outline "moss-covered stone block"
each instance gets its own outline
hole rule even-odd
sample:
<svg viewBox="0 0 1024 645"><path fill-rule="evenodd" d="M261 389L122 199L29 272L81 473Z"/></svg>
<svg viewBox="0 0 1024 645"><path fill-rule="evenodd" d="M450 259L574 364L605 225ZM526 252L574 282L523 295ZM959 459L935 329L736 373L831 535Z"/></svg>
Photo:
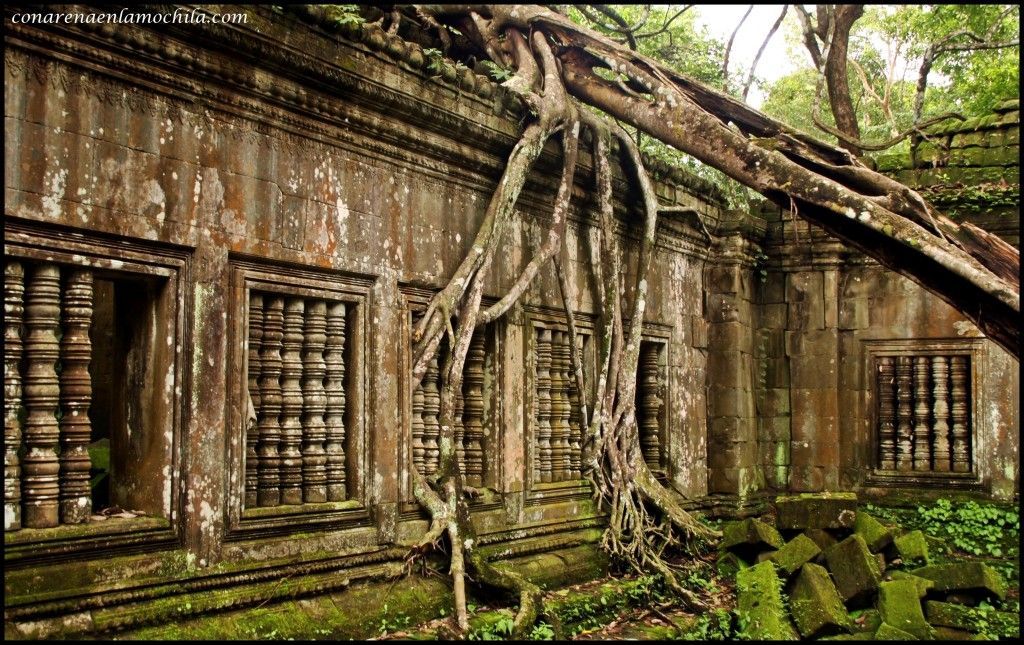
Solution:
<svg viewBox="0 0 1024 645"><path fill-rule="evenodd" d="M878 588L881 576L877 562L860 535L853 534L825 552L826 561L834 579L837 589L844 601L855 606L865 604Z"/></svg>
<svg viewBox="0 0 1024 645"><path fill-rule="evenodd" d="M782 599L782 586L772 563L765 562L740 571L737 575L738 614L742 625L740 637L752 640L797 640L798 636L790 621Z"/></svg>
<svg viewBox="0 0 1024 645"><path fill-rule="evenodd" d="M1019 637L1020 629L1020 616L1014 613L998 611L990 608L974 608L952 603L933 601L926 601L925 608L927 619L932 625L942 626L1003 637Z"/></svg>
<svg viewBox="0 0 1024 645"><path fill-rule="evenodd" d="M904 579L882 582L879 589L878 602L878 607L883 623L912 634L920 639L926 639L931 637L931 630L925 618L918 592L918 587L913 581Z"/></svg>
<svg viewBox="0 0 1024 645"><path fill-rule="evenodd" d="M777 519L776 524L779 529L849 529L854 526L857 510L857 498L855 493L839 492L837 493L810 493L776 498Z"/></svg>
<svg viewBox="0 0 1024 645"><path fill-rule="evenodd" d="M802 534L799 534L770 556L769 560L775 564L788 575L794 574L806 563L810 562L821 553L821 549L814 541Z"/></svg>
<svg viewBox="0 0 1024 645"><path fill-rule="evenodd" d="M940 594L957 593L967 593L979 598L996 598L1000 600L1006 599L1006 583L998 572L983 563L975 562L961 562L959 563L927 566L911 570L911 574L931 580L935 583L932 592Z"/></svg>
<svg viewBox="0 0 1024 645"><path fill-rule="evenodd" d="M724 552L718 558L716 564L716 569L721 576L728 578L733 578L741 570L750 566L747 562L734 553L730 552Z"/></svg>
<svg viewBox="0 0 1024 645"><path fill-rule="evenodd" d="M838 543L839 540L831 533L823 529L808 529L802 532L803 534L815 542L823 552L826 551L833 546Z"/></svg>
<svg viewBox="0 0 1024 645"><path fill-rule="evenodd" d="M896 537L893 540L894 550L897 557L907 566L917 566L926 565L930 562L927 543L923 531L915 530Z"/></svg>
<svg viewBox="0 0 1024 645"><path fill-rule="evenodd" d="M777 549L783 546L784 542L783 538L775 528L754 518L748 518L741 521L731 523L723 527L723 537L720 548L725 550L732 551L748 562L755 561L758 554L764 551Z"/></svg>
<svg viewBox="0 0 1024 645"><path fill-rule="evenodd" d="M919 598L925 598L928 591L934 587L934 581L903 571L894 571L888 576L893 580L911 580L917 587Z"/></svg>
<svg viewBox="0 0 1024 645"><path fill-rule="evenodd" d="M858 511L856 517L853 529L855 533L861 535L864 539L870 551L876 553L882 550L890 544L893 540L893 530L884 525L876 519L863 511Z"/></svg>
<svg viewBox="0 0 1024 645"><path fill-rule="evenodd" d="M900 629L883 622L874 635L873 640L880 641L898 641L921 640L911 633Z"/></svg>
<svg viewBox="0 0 1024 645"><path fill-rule="evenodd" d="M793 618L801 635L808 638L831 634L842 631L851 631L852 623L844 605L825 567L808 562L802 565L790 596L790 607Z"/></svg>

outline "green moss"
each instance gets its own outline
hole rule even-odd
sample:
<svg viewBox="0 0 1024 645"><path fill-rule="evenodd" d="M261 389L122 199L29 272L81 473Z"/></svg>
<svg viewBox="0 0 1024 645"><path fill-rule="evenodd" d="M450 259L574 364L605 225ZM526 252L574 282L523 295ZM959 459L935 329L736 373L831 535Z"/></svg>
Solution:
<svg viewBox="0 0 1024 645"><path fill-rule="evenodd" d="M781 585L773 564L765 562L738 572L737 577L738 607L737 611L741 627L739 637L751 640L794 640L798 638L795 630L791 624L782 597Z"/></svg>
<svg viewBox="0 0 1024 645"><path fill-rule="evenodd" d="M892 641L896 641L919 640L916 636L911 633L898 628L883 622L874 635L873 640Z"/></svg>
<svg viewBox="0 0 1024 645"><path fill-rule="evenodd" d="M972 608L957 604L933 601L927 601L925 605L928 620L931 624L961 629L977 633L1008 638L1019 637L1020 631L1020 616L1014 613L997 611L989 607Z"/></svg>
<svg viewBox="0 0 1024 645"><path fill-rule="evenodd" d="M859 510L854 525L854 533L861 535L872 552L878 552L890 544L893 539L892 531L876 519L862 510Z"/></svg>
<svg viewBox="0 0 1024 645"><path fill-rule="evenodd" d="M951 564L926 566L909 571L914 575L934 581L934 591L943 593L950 592L966 592L986 597L993 597L1003 601L1006 595L1006 584L997 571L982 563L976 562L960 562Z"/></svg>
<svg viewBox="0 0 1024 645"><path fill-rule="evenodd" d="M883 622L883 627L887 624L892 627L911 633L918 638L925 639L931 637L931 629L925 619L918 593L918 586L911 580L904 579L881 583L879 590L878 606Z"/></svg>
<svg viewBox="0 0 1024 645"><path fill-rule="evenodd" d="M811 563L803 565L794 585L790 601L791 611L795 622L801 634L806 637L820 636L822 632L850 631L852 624L836 589L824 567Z"/></svg>
<svg viewBox="0 0 1024 645"><path fill-rule="evenodd" d="M810 538L800 533L793 539L769 557L769 561L774 562L781 570L790 575L796 572L806 563L811 561L821 553L819 546Z"/></svg>

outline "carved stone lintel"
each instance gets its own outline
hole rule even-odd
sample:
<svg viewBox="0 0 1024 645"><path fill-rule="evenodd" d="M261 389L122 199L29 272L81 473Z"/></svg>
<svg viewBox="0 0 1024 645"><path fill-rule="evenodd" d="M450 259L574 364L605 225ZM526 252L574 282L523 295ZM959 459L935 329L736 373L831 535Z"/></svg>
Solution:
<svg viewBox="0 0 1024 645"><path fill-rule="evenodd" d="M91 357L91 346L89 334L93 311L93 276L90 270L71 270L67 276L64 292L63 315L64 326L61 347L60 401L62 414L60 421L60 514L62 524L73 524L87 521L92 512L91 488L89 484L91 463L88 448L91 437L89 414L92 392L89 368Z"/></svg>
<svg viewBox="0 0 1024 645"><path fill-rule="evenodd" d="M24 308L24 268L18 261L8 261L4 267L4 444L5 450L4 485L4 531L21 529L21 469L18 455L22 440L22 436L18 413L22 403L22 386L20 368L22 353L22 328Z"/></svg>
<svg viewBox="0 0 1024 645"><path fill-rule="evenodd" d="M59 382L55 367L60 354L58 338L60 319L60 270L55 264L43 264L34 267L26 286L25 325L27 333L23 344L28 366L24 376L24 403L27 413L24 429L25 452L22 460L23 476L23 526L30 528L44 528L57 526L59 522L58 504L59 490L58 476L59 468L58 454L59 430L56 414L59 401Z"/></svg>

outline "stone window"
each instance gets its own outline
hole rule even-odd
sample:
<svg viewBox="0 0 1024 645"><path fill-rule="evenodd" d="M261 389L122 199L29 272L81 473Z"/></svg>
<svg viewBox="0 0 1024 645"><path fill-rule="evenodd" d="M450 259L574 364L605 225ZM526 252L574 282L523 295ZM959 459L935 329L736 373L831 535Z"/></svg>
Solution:
<svg viewBox="0 0 1024 645"><path fill-rule="evenodd" d="M494 395L496 359L494 323L474 329L463 367L461 395L456 396L454 415L455 426L454 430L458 464L465 476L466 484L473 487L495 486L496 452L492 450ZM418 471L428 476L435 474L439 464L439 444L440 426L438 417L440 409L440 394L444 381L440 366L440 358L448 354L448 340L446 336L429 365L422 381L413 394L411 405L411 433L413 462Z"/></svg>
<svg viewBox="0 0 1024 645"><path fill-rule="evenodd" d="M177 306L183 258L172 253L163 257L158 250L136 250L132 244L98 243L7 225L4 268L5 332L5 531L18 533L9 541L16 552L43 534L33 530L88 524L77 533L66 530L46 538L46 549L66 550L76 540L103 533L133 532L133 543L140 543L139 532L153 531L166 540L174 513L173 457L180 396L181 322ZM116 538L105 543L117 547Z"/></svg>
<svg viewBox="0 0 1024 645"><path fill-rule="evenodd" d="M570 352L570 336L566 327L557 324L541 323L533 326L535 344L533 385L534 389L532 458L534 483L547 483L580 480L581 466L583 431L579 410L579 393L574 376ZM581 356L586 356L589 346L589 334L578 332Z"/></svg>
<svg viewBox="0 0 1024 645"><path fill-rule="evenodd" d="M640 346L636 395L636 416L641 448L645 462L652 471L659 475L663 475L665 470L664 400L665 394L664 360L665 344L659 341L643 340Z"/></svg>
<svg viewBox="0 0 1024 645"><path fill-rule="evenodd" d="M234 331L242 341L234 363L239 366L241 445L236 444L241 474L240 491L241 529L250 524L263 530L297 524L294 515L317 514L338 520L363 518L361 512L364 433L362 368L367 282L333 277L295 269L274 269L237 262L234 273L238 293L245 296L237 304L245 314L237 318L245 324Z"/></svg>
<svg viewBox="0 0 1024 645"><path fill-rule="evenodd" d="M869 360L874 380L874 439L873 450L876 473L907 477L924 476L963 477L973 474L976 381L973 368L975 361L971 346L932 342L931 346L896 352L882 351L873 352Z"/></svg>

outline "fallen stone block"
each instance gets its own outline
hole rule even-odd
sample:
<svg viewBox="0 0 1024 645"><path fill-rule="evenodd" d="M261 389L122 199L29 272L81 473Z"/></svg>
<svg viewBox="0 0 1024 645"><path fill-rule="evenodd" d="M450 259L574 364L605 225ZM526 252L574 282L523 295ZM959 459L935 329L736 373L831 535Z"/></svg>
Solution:
<svg viewBox="0 0 1024 645"><path fill-rule="evenodd" d="M870 549L873 553L878 553L893 542L893 533L891 529L885 526L875 518L863 511L858 511L856 517L853 529L855 533L862 536Z"/></svg>
<svg viewBox="0 0 1024 645"><path fill-rule="evenodd" d="M779 529L850 529L854 527L857 510L857 498L855 493L806 493L798 495L777 497L775 502L777 514L776 525Z"/></svg>
<svg viewBox="0 0 1024 645"><path fill-rule="evenodd" d="M922 531L916 530L896 537L893 540L894 549L897 557L901 559L905 566L921 566L929 564L929 556L927 542Z"/></svg>
<svg viewBox="0 0 1024 645"><path fill-rule="evenodd" d="M790 621L782 599L781 583L772 563L766 562L738 571L736 580L738 613L743 624L739 636L751 640L797 640L798 636Z"/></svg>
<svg viewBox="0 0 1024 645"><path fill-rule="evenodd" d="M834 578L837 589L844 601L855 606L865 604L878 588L881 576L877 562L861 536L854 534L834 546L825 552L828 568Z"/></svg>
<svg viewBox="0 0 1024 645"><path fill-rule="evenodd" d="M967 593L979 598L989 598L1006 599L1006 584L999 573L987 565L977 562L963 562L951 564L934 565L913 569L908 573L931 580L935 583L928 595L956 593Z"/></svg>
<svg viewBox="0 0 1024 645"><path fill-rule="evenodd" d="M874 635L873 640L880 641L898 641L921 640L910 633L883 622Z"/></svg>
<svg viewBox="0 0 1024 645"><path fill-rule="evenodd" d="M802 532L803 534L815 542L823 552L838 543L839 540L833 535L824 529L808 529Z"/></svg>
<svg viewBox="0 0 1024 645"><path fill-rule="evenodd" d="M851 620L827 571L824 567L809 562L802 565L790 596L790 607L793 618L801 635L808 638L850 631L852 627Z"/></svg>
<svg viewBox="0 0 1024 645"><path fill-rule="evenodd" d="M919 598L925 598L929 589L934 588L934 581L914 575L904 571L894 571L888 576L893 580L912 580L917 586Z"/></svg>
<svg viewBox="0 0 1024 645"><path fill-rule="evenodd" d="M726 551L719 556L716 563L717 572L724 577L730 578L734 577L739 570L749 567L748 563L734 553Z"/></svg>
<svg viewBox="0 0 1024 645"><path fill-rule="evenodd" d="M732 551L747 562L755 561L759 553L768 550L774 550L783 546L784 542L780 534L774 527L752 518L728 524L723 528L723 537L720 548L724 550Z"/></svg>
<svg viewBox="0 0 1024 645"><path fill-rule="evenodd" d="M788 575L794 574L806 563L811 561L820 554L821 550L815 542L802 534L787 542L782 548L772 554L768 559L773 562Z"/></svg>
<svg viewBox="0 0 1024 645"><path fill-rule="evenodd" d="M928 639L932 637L931 628L925 618L918 592L917 585L911 580L904 579L885 582L880 583L878 602L878 607L883 623L895 628L914 635L917 639Z"/></svg>
<svg viewBox="0 0 1024 645"><path fill-rule="evenodd" d="M860 633L846 634L840 634L832 636L823 637L817 640L828 641L870 641L874 640L874 632L858 632Z"/></svg>
<svg viewBox="0 0 1024 645"><path fill-rule="evenodd" d="M927 620L933 625L941 626L978 633L980 632L1007 638L1015 636L1019 637L1020 627L1020 616L1015 613L998 611L991 608L973 608L951 603L935 601L926 601L925 606Z"/></svg>
<svg viewBox="0 0 1024 645"><path fill-rule="evenodd" d="M975 635L968 631L942 626L933 627L936 640L943 641L962 641L975 640Z"/></svg>

